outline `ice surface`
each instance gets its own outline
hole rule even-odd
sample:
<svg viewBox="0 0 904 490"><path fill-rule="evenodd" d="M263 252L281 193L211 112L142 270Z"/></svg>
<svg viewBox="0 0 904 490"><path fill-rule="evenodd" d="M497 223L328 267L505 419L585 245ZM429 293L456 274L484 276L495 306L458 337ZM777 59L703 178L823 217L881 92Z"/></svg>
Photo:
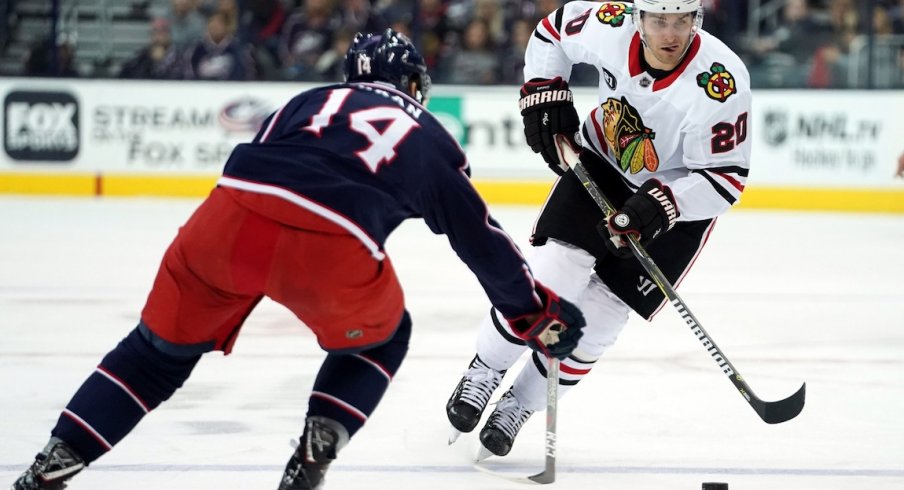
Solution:
<svg viewBox="0 0 904 490"><path fill-rule="evenodd" d="M678 292L761 398L772 401L789 395L807 381L807 405L799 418L773 427L760 421L672 309L666 307L651 324L633 317L620 339L582 384L559 403L557 489L699 489L702 481L727 481L731 489L900 490L904 483L904 216L734 211L721 219L700 258ZM43 444L63 405L106 352L134 326L164 249L197 204L198 200L25 198L0 196L0 488L10 484ZM247 322L231 356L207 355L181 391L147 418L122 443L74 480L70 489L274 489L291 450L288 441L300 432L308 392L322 357L310 333L279 305L264 301ZM434 236L420 221L410 221L392 236L387 248L398 269L415 325L410 353L376 413L329 472L327 489L514 489L526 486L477 472L468 463L477 446L474 434L465 434L450 448L443 406L471 357L478 322L489 306L478 285L441 236ZM539 472L543 463L543 416L529 420L509 457L488 461L494 469L518 476ZM493 214L525 250L536 209L494 206Z"/></svg>

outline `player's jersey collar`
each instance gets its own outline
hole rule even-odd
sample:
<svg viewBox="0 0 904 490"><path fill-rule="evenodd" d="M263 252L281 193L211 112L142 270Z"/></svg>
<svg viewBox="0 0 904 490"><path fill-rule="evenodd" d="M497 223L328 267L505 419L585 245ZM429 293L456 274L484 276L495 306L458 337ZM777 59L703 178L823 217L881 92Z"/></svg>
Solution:
<svg viewBox="0 0 904 490"><path fill-rule="evenodd" d="M696 33L687 52L681 63L666 77L662 79L654 81L652 88L653 92L669 87L684 71L697 54L700 48L701 41L699 33ZM629 73L632 78L643 73L640 60L642 46L642 42L639 33L635 32L630 44L628 57Z"/></svg>

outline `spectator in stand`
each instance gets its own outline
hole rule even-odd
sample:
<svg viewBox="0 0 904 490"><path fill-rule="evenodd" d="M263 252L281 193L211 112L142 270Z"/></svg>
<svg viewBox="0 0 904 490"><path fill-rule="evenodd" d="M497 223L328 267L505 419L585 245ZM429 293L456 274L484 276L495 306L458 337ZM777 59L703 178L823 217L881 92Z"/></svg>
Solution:
<svg viewBox="0 0 904 490"><path fill-rule="evenodd" d="M216 12L208 19L208 26L207 35L196 43L186 54L185 78L199 80L249 80L254 78L254 73L253 65L248 48L240 42L228 29L228 19L226 14L222 12Z"/></svg>
<svg viewBox="0 0 904 490"><path fill-rule="evenodd" d="M5 50L8 39L10 34L11 22L14 18L15 12L15 0L0 0L0 50Z"/></svg>
<svg viewBox="0 0 904 490"><path fill-rule="evenodd" d="M204 33L204 18L198 13L192 0L171 0L171 8L167 15L167 19L170 25L170 35L173 44L180 50L193 44L203 37Z"/></svg>
<svg viewBox="0 0 904 490"><path fill-rule="evenodd" d="M856 82L856 88L865 88L869 75L870 61L868 55L866 33L868 29L867 22L871 19L874 38L872 61L872 88L895 88L904 86L904 52L894 40L892 36L900 33L896 28L893 8L883 3L877 3L871 15L867 12L856 12L854 3L850 0L833 0L830 9L832 24L835 28L836 44L819 52L816 57L817 65L811 78L811 86L823 88L848 86L850 81ZM849 78L851 74L855 75L854 79Z"/></svg>
<svg viewBox="0 0 904 490"><path fill-rule="evenodd" d="M286 78L296 80L317 80L317 75L314 68L321 54L329 50L332 45L334 34L341 22L338 16L334 14L331 0L304 0L303 6L289 17L283 29L280 40L279 51Z"/></svg>
<svg viewBox="0 0 904 490"><path fill-rule="evenodd" d="M232 33L237 33L238 29L239 8L237 0L218 0L215 5L214 12L220 12L225 15L227 30Z"/></svg>
<svg viewBox="0 0 904 490"><path fill-rule="evenodd" d="M535 5L534 0L500 0L500 9L501 9L505 25L510 26L514 24L514 22L520 19L531 19L535 17L534 13Z"/></svg>
<svg viewBox="0 0 904 490"><path fill-rule="evenodd" d="M350 47L356 31L346 29L344 27L337 31L334 37L332 48L321 56L318 60L315 66L315 70L320 80L326 82L339 82L343 81L345 76L344 69L344 63L347 51Z"/></svg>
<svg viewBox="0 0 904 490"><path fill-rule="evenodd" d="M384 19L390 24L401 22L405 21L410 29L418 0L373 0L371 3L377 8Z"/></svg>
<svg viewBox="0 0 904 490"><path fill-rule="evenodd" d="M705 15L705 30L719 39L733 49L737 48L741 38L747 26L747 16L749 11L748 0L703 0Z"/></svg>
<svg viewBox="0 0 904 490"><path fill-rule="evenodd" d="M57 37L55 46L52 38L48 36L39 40L31 45L25 55L23 71L23 75L38 77L53 77L76 78L80 76L75 66L76 34L67 32L60 32ZM54 50L56 54L56 61L54 61Z"/></svg>
<svg viewBox="0 0 904 490"><path fill-rule="evenodd" d="M904 66L901 62L902 54L902 48L893 41L893 37L896 33L894 29L894 21L889 7L883 4L877 4L872 14L873 32L875 39L873 58L873 69L872 88L890 88L901 87L904 80ZM866 73L869 69L869 61L864 47L855 59L860 64L855 68L861 73ZM852 51L855 46L851 46Z"/></svg>
<svg viewBox="0 0 904 490"><path fill-rule="evenodd" d="M845 52L853 39L858 33L862 20L858 11L858 7L860 3L853 0L829 0L828 4L829 20L833 31L837 46Z"/></svg>
<svg viewBox="0 0 904 490"><path fill-rule="evenodd" d="M342 28L355 32L383 32L389 25L388 21L384 18L382 14L374 8L370 0L342 0L340 12Z"/></svg>
<svg viewBox="0 0 904 490"><path fill-rule="evenodd" d="M281 68L279 53L280 34L286 21L287 13L285 8L280 0L246 0L245 8L240 17L239 28L239 38L249 46L255 63L256 69L264 79L272 79L279 78L278 74Z"/></svg>
<svg viewBox="0 0 904 490"><path fill-rule="evenodd" d="M416 11L418 16L415 20L415 30L413 38L425 59L428 69L436 73L437 79L442 78L438 72L440 61L447 52L448 44L448 36L451 30L446 17L446 7L441 0L417 0L418 4Z"/></svg>
<svg viewBox="0 0 904 490"><path fill-rule="evenodd" d="M390 28L397 32L402 34L412 40L413 36L410 24L411 24L410 18L399 18L394 20L390 24Z"/></svg>
<svg viewBox="0 0 904 490"><path fill-rule="evenodd" d="M476 0L474 4L474 10L472 20L481 20L487 25L490 38L493 44L498 45L502 45L509 36L504 22L504 18L500 10L499 0Z"/></svg>
<svg viewBox="0 0 904 490"><path fill-rule="evenodd" d="M860 22L855 3L851 0L831 0L828 6L829 20L833 34L832 41L824 46L820 47L815 53L808 85L813 88L841 88L847 86L850 59L849 55L851 43L858 33L858 27Z"/></svg>
<svg viewBox="0 0 904 490"><path fill-rule="evenodd" d="M535 0L535 5L534 12L535 18L530 20L535 24L541 20L545 16L559 8L564 4L563 0Z"/></svg>
<svg viewBox="0 0 904 490"><path fill-rule="evenodd" d="M818 20L809 7L807 0L788 0L784 8L782 21L776 30L753 41L752 51L757 57L752 63L751 73L767 73L770 79L761 81L771 86L802 87L807 85L807 77L813 63L814 53L831 43L831 31L828 26Z"/></svg>
<svg viewBox="0 0 904 490"><path fill-rule="evenodd" d="M757 39L754 44L754 50L762 54L771 54L777 52L786 53L792 56L797 65L804 65L808 64L813 53L820 47L828 43L831 36L828 26L818 20L810 8L807 0L788 0L783 11L783 19L779 27L770 34Z"/></svg>
<svg viewBox="0 0 904 490"><path fill-rule="evenodd" d="M456 84L493 84L499 81L498 65L499 61L489 34L489 29L484 21L475 19L468 24L464 32L462 46L443 63L444 82Z"/></svg>
<svg viewBox="0 0 904 490"><path fill-rule="evenodd" d="M526 47L534 28L534 24L525 19L516 19L512 24L510 29L511 35L510 40L507 44L501 56L500 62L501 68L501 83L521 85L525 82L523 72Z"/></svg>
<svg viewBox="0 0 904 490"><path fill-rule="evenodd" d="M181 59L180 54L171 41L169 22L164 18L156 18L151 23L150 43L139 51L137 55L125 62L120 71L120 78L133 79L176 79L181 78Z"/></svg>
<svg viewBox="0 0 904 490"><path fill-rule="evenodd" d="M897 34L904 34L904 0L900 0L897 2L892 4L889 11L891 18L894 32Z"/></svg>
<svg viewBox="0 0 904 490"><path fill-rule="evenodd" d="M443 0L445 7L445 17L450 28L458 35L462 34L473 17L473 12L474 0Z"/></svg>
<svg viewBox="0 0 904 490"><path fill-rule="evenodd" d="M221 11L227 13L228 20L227 25L233 32L237 31L239 14L242 9L239 4L239 0L194 0L196 11L200 13L203 18L209 18L214 12Z"/></svg>

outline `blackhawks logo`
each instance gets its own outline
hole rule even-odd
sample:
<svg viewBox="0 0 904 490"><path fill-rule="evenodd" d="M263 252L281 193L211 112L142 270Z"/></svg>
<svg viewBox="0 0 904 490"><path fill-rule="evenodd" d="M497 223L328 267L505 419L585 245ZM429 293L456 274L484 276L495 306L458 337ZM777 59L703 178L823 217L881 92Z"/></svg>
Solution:
<svg viewBox="0 0 904 490"><path fill-rule="evenodd" d="M725 66L715 61L711 67L709 72L700 73L697 77L697 82L699 86L703 87L708 97L719 102L724 102L737 91L735 81L731 73L726 70Z"/></svg>
<svg viewBox="0 0 904 490"><path fill-rule="evenodd" d="M610 98L601 105L603 112L603 131L605 139L624 172L638 173L645 168L651 172L655 172L659 166L659 158L652 141L655 137L655 133L650 129L645 127L637 109L631 106L624 96L619 100Z"/></svg>
<svg viewBox="0 0 904 490"><path fill-rule="evenodd" d="M626 4L621 2L607 2L602 4L601 8L597 11L597 17L600 22L615 27L619 27L623 25L626 16L631 15L632 10L632 6Z"/></svg>

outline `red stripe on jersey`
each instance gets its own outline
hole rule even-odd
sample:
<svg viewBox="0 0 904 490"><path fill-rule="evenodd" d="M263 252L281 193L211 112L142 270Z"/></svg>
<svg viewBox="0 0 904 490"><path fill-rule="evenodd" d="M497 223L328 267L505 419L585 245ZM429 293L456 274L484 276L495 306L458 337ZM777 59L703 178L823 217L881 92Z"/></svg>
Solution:
<svg viewBox="0 0 904 490"><path fill-rule="evenodd" d="M642 44L639 32L635 32L635 33L631 40L628 57L629 67L629 73L631 77L635 77L643 72L640 61L641 52L640 51Z"/></svg>
<svg viewBox="0 0 904 490"><path fill-rule="evenodd" d="M542 24L546 29L557 41L561 41L561 36L554 28L547 17L542 20Z"/></svg>
<svg viewBox="0 0 904 490"><path fill-rule="evenodd" d="M732 177L726 174L715 172L710 172L721 177L729 182L733 186L740 191L744 190L745 186L738 181Z"/></svg>
<svg viewBox="0 0 904 490"><path fill-rule="evenodd" d="M560 366L560 370L564 373L574 375L585 375L590 372L591 369L577 369L567 365L561 362Z"/></svg>
<svg viewBox="0 0 904 490"><path fill-rule="evenodd" d="M596 108L591 116L596 135L601 145L601 149L604 154L608 153L608 145L605 138L601 127L596 117L596 115L600 108Z"/></svg>
<svg viewBox="0 0 904 490"><path fill-rule="evenodd" d="M699 34L695 34L687 53L681 63L666 77L660 80L655 80L652 86L653 91L665 89L675 82L684 71L699 51L701 43ZM639 33L635 33L630 44L628 57L630 77L634 77L643 73L640 60L641 54L642 42Z"/></svg>

